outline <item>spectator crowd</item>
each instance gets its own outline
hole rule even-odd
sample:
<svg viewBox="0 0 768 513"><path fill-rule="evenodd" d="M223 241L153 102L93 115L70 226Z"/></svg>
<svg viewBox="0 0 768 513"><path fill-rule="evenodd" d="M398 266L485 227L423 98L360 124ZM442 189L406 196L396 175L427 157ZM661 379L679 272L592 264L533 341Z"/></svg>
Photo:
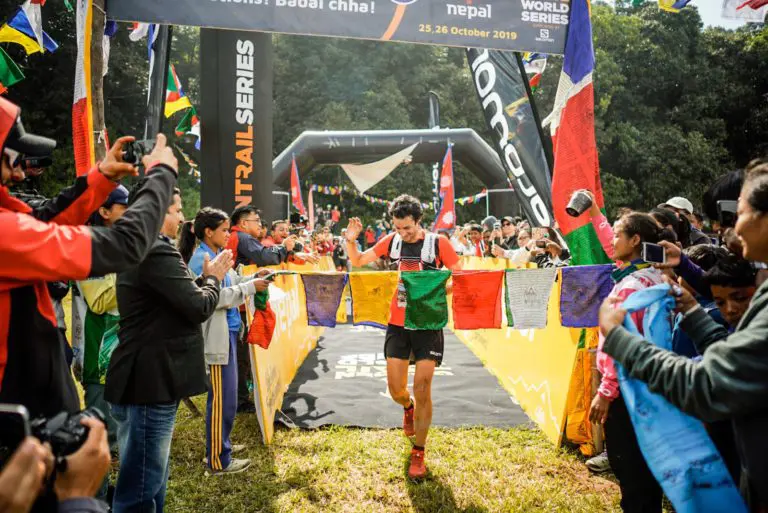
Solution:
<svg viewBox="0 0 768 513"><path fill-rule="evenodd" d="M2 160L0 264L0 403L23 405L32 418L79 413L80 403L71 371L73 355L54 305L66 295L68 287L85 306L82 367L74 370L81 382L86 407L101 413L77 422L86 429L73 453L58 453L32 436L21 437L8 454L0 473L0 511L30 511L107 511L107 501L114 512L163 511L174 427L179 405L189 397L207 393L204 466L208 475L224 476L245 471L252 462L239 456L246 448L230 438L238 413L252 413L244 302L267 289L273 273L267 269L247 278L237 271L241 265L273 266L289 262L311 264L328 255L338 271L351 270L349 253L355 258L393 231L385 219L333 235L342 215L337 207L319 210L317 229L311 230L304 217L266 221L255 206L240 206L230 213L204 206L190 221L184 218L181 191L176 187L177 163L162 134L143 162L145 173L130 189L117 184L122 178L138 176L137 166L123 161L123 148L133 138L119 138L102 162L56 198L33 208L12 197L8 188L26 177L18 155L45 156L53 150L52 141L20 131L19 108L0 98ZM702 420L751 510L768 512L768 456L762 441L768 428L768 288L765 284L768 242L768 161L754 161L744 170L725 175L704 194L700 213L687 198L675 197L647 212L623 209L610 222L593 200L588 214L606 255L615 262L613 291L600 310L600 343L596 362L602 378L589 411L590 420L605 427L607 452L587 462L594 471L612 469L620 483L623 511L662 512L662 489L643 458L618 379L616 363L682 411ZM505 258L515 265L568 266L572 255L556 228L533 226L518 217L488 218L439 233L446 252L485 258ZM672 352L644 342L643 311L628 316L638 333L626 330L622 302L638 291L663 283L669 284L677 306ZM665 258L651 262L643 248L648 244L660 246ZM111 458L120 462L114 483L107 475ZM387 269L386 255L371 265Z"/></svg>

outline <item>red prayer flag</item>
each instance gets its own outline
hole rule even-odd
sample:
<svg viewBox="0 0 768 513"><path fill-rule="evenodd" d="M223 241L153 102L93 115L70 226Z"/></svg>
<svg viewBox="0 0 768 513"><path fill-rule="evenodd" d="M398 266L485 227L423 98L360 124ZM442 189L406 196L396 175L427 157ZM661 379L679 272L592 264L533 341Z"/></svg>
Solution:
<svg viewBox="0 0 768 513"><path fill-rule="evenodd" d="M269 303L267 302L265 310L255 310L253 319L251 323L247 338L249 344L257 345L265 349L269 348L275 328L276 317Z"/></svg>
<svg viewBox="0 0 768 513"><path fill-rule="evenodd" d="M504 275L504 271L455 271L453 275L453 301L452 305L454 329L463 330L486 329L500 329L502 317L501 304Z"/></svg>

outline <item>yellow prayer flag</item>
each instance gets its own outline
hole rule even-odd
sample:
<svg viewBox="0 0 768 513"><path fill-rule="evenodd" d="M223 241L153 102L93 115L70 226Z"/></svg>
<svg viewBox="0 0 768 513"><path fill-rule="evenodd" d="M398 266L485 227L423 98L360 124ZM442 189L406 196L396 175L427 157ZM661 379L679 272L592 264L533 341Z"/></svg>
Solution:
<svg viewBox="0 0 768 513"><path fill-rule="evenodd" d="M38 42L25 34L6 24L4 24L0 29L0 42L16 43L22 46L27 54L30 55L42 51Z"/></svg>
<svg viewBox="0 0 768 513"><path fill-rule="evenodd" d="M358 325L368 325L382 327L387 327L389 320L390 306L397 287L399 273L395 271L379 271L375 272L354 272L349 274L349 281L352 295L353 311L353 324Z"/></svg>

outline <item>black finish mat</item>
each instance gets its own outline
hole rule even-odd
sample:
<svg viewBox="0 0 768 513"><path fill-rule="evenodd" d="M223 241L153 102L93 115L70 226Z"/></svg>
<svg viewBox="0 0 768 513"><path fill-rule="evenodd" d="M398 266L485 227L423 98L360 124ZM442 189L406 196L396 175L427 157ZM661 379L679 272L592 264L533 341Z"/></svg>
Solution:
<svg viewBox="0 0 768 513"><path fill-rule="evenodd" d="M278 412L275 420L291 427L314 428L329 424L365 427L399 427L402 423L402 408L396 405L388 395L386 380L386 363L383 352L385 331L371 327L342 325L334 329L325 329L325 335L303 363L284 398L282 413ZM509 427L529 423L528 417L470 350L446 328L443 366L436 369L432 387L433 411L433 425L446 427L473 426ZM412 390L414 366L410 366L409 390Z"/></svg>

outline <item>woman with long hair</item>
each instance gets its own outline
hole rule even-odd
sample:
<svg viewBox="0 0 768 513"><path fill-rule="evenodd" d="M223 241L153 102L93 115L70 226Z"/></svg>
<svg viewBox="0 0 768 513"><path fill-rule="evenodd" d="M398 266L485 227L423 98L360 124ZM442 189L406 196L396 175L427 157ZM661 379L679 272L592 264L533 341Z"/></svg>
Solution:
<svg viewBox="0 0 768 513"><path fill-rule="evenodd" d="M768 492L765 487L768 482L768 443L765 436L768 431L768 308L768 286L766 281L759 287L733 334L714 322L687 290L675 290L678 311L683 313L682 328L690 336L702 358L698 363L646 342L641 336L631 334L621 326L627 313L619 308L620 298L609 297L600 309L600 329L605 338L603 350L622 364L630 376L646 383L650 391L661 395L683 411L706 422L728 419L732 422L742 467L741 490L752 512L768 511ZM751 261L768 263L768 165L757 166L748 173L740 194L735 231L741 240L744 258Z"/></svg>
<svg viewBox="0 0 768 513"><path fill-rule="evenodd" d="M611 467L619 482L622 495L621 506L624 512L660 513L662 509L662 490L646 463L640 449L626 405L620 392L616 368L612 359L601 350L605 339L601 337L597 357L597 366L602 376L598 392L592 402L589 414L591 422L603 424L608 447L607 457ZM635 292L662 283L664 274L641 259L643 243L656 243L669 236L657 223L651 215L635 212L623 215L612 229L600 210L594 203L589 215L606 252L617 264L612 276L615 284L611 294L624 300ZM643 332L643 310L632 314L632 319L639 332Z"/></svg>
<svg viewBox="0 0 768 513"><path fill-rule="evenodd" d="M231 268L223 280L216 311L202 326L205 344L205 358L210 378L206 411L206 462L211 473L222 474L241 472L250 466L250 459L234 459L231 454L244 446L233 446L229 440L237 409L237 346L242 325L238 306L244 303L247 297L268 288L268 282L261 279L244 280ZM206 260L211 259L226 248L229 237L230 220L225 212L205 206L197 214L192 222L187 222L183 225L179 245L179 250L192 273L199 275Z"/></svg>

